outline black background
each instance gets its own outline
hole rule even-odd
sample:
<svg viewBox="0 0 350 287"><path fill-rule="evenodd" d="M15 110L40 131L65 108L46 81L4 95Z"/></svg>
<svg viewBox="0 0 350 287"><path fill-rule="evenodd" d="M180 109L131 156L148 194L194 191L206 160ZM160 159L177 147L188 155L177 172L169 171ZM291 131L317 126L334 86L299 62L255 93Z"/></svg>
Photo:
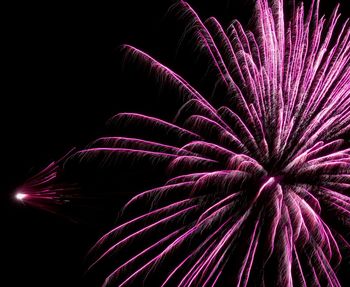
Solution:
<svg viewBox="0 0 350 287"><path fill-rule="evenodd" d="M113 218L104 221L91 219L78 224L57 216L19 204L12 199L13 192L33 171L56 159L74 146L81 146L93 139L104 134L104 123L114 114L121 111L139 111L159 116L165 115L164 100L160 100L155 81L149 78L144 79L136 66L123 69L119 45L129 43L153 55L163 63L181 71L181 63L176 62L176 47L182 32L173 16L166 16L172 1L151 1L116 1L112 4L96 3L59 2L13 3L3 11L6 18L3 37L6 50L3 55L5 71L3 75L4 87L1 98L1 168L1 212L5 213L1 218L1 264L0 286L82 286L86 251L113 222ZM221 1L188 1L202 17L214 15L226 25L232 17L247 22L251 11L252 2L241 0ZM323 1L323 11L330 13L334 1ZM342 0L344 15L350 16L348 0ZM191 72L187 70L187 75L191 79Z"/></svg>

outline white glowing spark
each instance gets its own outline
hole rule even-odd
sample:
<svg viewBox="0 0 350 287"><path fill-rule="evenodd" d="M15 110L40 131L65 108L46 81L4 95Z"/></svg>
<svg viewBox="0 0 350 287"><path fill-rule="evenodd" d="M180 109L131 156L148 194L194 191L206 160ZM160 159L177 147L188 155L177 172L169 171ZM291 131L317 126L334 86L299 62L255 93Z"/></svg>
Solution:
<svg viewBox="0 0 350 287"><path fill-rule="evenodd" d="M27 194L21 192L17 192L15 196L16 200L23 201L27 196Z"/></svg>

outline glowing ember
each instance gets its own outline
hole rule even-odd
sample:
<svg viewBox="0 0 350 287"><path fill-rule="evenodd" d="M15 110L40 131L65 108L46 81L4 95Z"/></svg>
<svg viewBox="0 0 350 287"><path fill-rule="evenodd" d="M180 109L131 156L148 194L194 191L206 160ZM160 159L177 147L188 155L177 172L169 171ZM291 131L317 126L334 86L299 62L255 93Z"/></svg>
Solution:
<svg viewBox="0 0 350 287"><path fill-rule="evenodd" d="M24 193L20 192L16 193L15 196L16 200L23 201L28 195Z"/></svg>

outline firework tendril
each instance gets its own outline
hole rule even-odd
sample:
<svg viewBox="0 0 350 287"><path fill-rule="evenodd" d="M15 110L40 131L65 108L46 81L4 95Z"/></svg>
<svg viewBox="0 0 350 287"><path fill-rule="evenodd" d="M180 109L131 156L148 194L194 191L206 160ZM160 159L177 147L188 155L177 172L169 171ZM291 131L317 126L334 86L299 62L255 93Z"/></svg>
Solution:
<svg viewBox="0 0 350 287"><path fill-rule="evenodd" d="M339 266L349 260L350 244L350 21L340 21L339 5L328 19L319 16L319 1L313 1L307 10L302 3L293 6L290 17L285 16L284 0L256 0L254 32L248 31L237 21L233 21L225 30L213 16L203 22L187 2L180 1L172 8L188 22L186 32L192 35L199 53L208 60L217 92L210 96L199 92L179 75L139 49L128 45L123 47L127 54L149 68L159 79L175 87L182 101L182 105L172 122L136 113L121 113L112 118L111 122L143 134L150 130L170 139L162 142L140 136L128 137L121 136L100 138L82 150L75 151L65 161L64 166L72 162L98 162L101 166L146 163L167 170L168 179L159 186L135 195L125 206L133 215L104 235L91 250L94 257L90 270L111 261L114 268L105 277L103 286L268 286L341 286L337 273Z"/></svg>

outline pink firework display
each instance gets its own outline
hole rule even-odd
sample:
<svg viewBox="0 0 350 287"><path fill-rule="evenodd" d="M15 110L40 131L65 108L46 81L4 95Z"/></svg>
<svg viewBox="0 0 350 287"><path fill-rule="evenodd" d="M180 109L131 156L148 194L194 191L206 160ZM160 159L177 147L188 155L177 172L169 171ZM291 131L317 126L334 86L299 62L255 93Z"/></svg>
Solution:
<svg viewBox="0 0 350 287"><path fill-rule="evenodd" d="M147 54L132 46L123 46L129 55L140 61L166 82L176 87L183 103L172 123L153 117L134 113L117 114L111 121L128 128L135 127L144 134L149 130L166 138L175 138L174 144L136 137L109 137L98 139L87 148L73 153L64 163L97 161L102 169L111 164L116 165L146 163L166 169L169 178L159 186L136 195L125 206L133 215L102 237L92 249L94 257L90 270L109 262L113 268L105 275L104 286L342 286L336 273L340 265L348 263L350 250L350 38L349 21L339 21L338 5L328 19L319 16L319 1L315 0L306 10L303 4L294 5L289 17L284 16L284 0L256 0L255 32L246 31L237 20L224 29L214 17L203 21L185 1L180 1L173 7L188 21L187 32L192 35L201 54L207 57L210 69L215 71L217 93L212 96L201 94L182 77ZM23 201L31 197L30 193L17 198Z"/></svg>

